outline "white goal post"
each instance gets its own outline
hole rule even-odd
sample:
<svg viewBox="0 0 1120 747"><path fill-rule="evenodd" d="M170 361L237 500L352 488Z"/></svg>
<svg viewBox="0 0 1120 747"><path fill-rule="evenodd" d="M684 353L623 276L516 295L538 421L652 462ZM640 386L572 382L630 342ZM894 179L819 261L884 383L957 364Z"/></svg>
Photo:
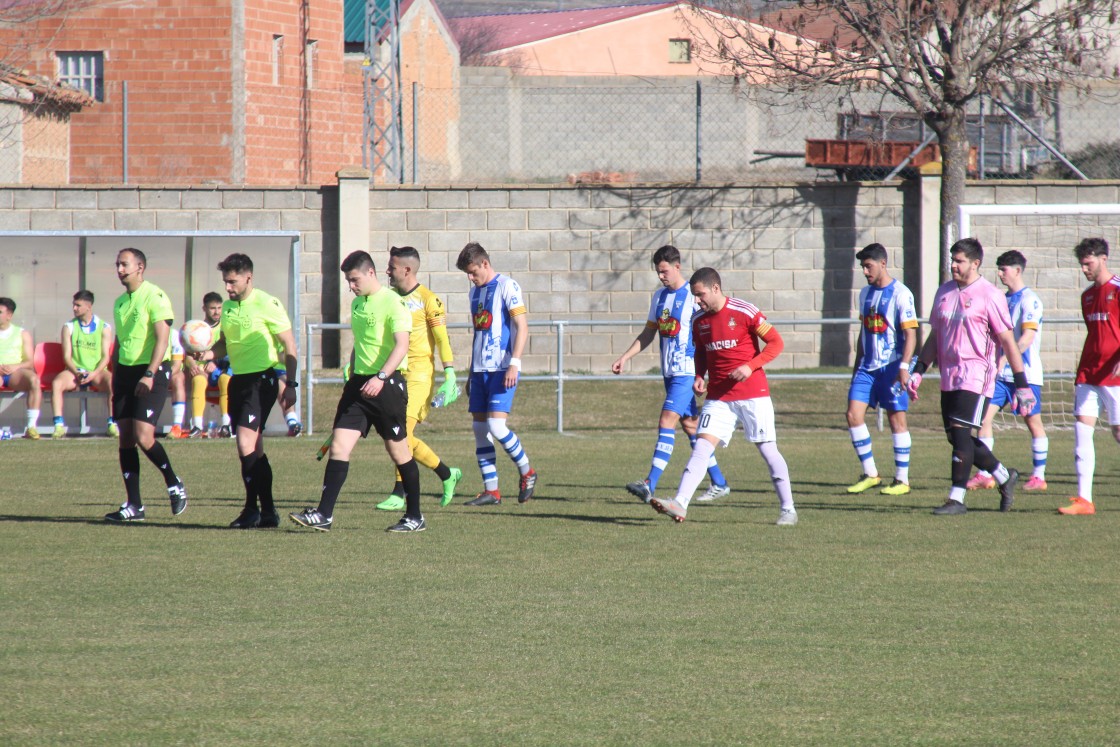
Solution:
<svg viewBox="0 0 1120 747"><path fill-rule="evenodd" d="M1073 379L1085 334L1080 307L1080 293L1086 284L1073 251L1078 240L1101 235L1113 246L1120 246L1120 203L1056 203L1052 204L964 204L959 207L960 237L976 236L984 247L985 261L982 270L994 282L995 260L1003 252L1014 249L1023 253L1028 262L1025 278L1028 286L1038 293L1044 304L1042 355L1046 380L1043 396L1043 416L1046 427L1072 427ZM997 428L1023 427L1021 419L1003 413L996 419Z"/></svg>

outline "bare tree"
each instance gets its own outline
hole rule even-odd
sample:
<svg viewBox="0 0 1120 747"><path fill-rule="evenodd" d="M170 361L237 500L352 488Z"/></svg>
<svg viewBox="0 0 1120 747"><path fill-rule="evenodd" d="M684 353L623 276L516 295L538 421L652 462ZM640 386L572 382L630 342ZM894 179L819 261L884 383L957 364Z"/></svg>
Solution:
<svg viewBox="0 0 1120 747"><path fill-rule="evenodd" d="M45 42L60 30L65 15L79 7L88 4L88 0L0 0L0 62L15 68L24 68L31 54L44 46Z"/></svg>
<svg viewBox="0 0 1120 747"><path fill-rule="evenodd" d="M913 110L938 136L943 162L941 193L941 236L943 252L959 236L958 208L963 198L970 146L965 129L967 107L982 95L1000 96L1007 87L1034 89L1043 95L1058 85L1086 87L1095 79L1114 76L1110 60L1118 0L804 0L779 10L771 0L688 0L684 18L697 37L697 55L703 63L746 82L766 84L794 94L825 88L875 90Z"/></svg>
<svg viewBox="0 0 1120 747"><path fill-rule="evenodd" d="M493 22L484 17L467 17L453 20L453 29L460 53L460 64L464 66L487 67L501 66L515 68L520 67L520 56L513 53L495 53L501 46L498 27Z"/></svg>

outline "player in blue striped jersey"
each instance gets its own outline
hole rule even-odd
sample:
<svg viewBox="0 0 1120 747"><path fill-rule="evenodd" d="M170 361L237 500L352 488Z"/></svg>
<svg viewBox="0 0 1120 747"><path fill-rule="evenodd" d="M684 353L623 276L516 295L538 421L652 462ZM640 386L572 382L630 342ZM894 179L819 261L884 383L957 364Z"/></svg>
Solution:
<svg viewBox="0 0 1120 747"><path fill-rule="evenodd" d="M1043 317L1043 304L1038 295L1024 283L1023 274L1028 260L1022 253L1012 250L1000 255L996 262L999 280L1007 289L1007 298L1013 330L1028 382L1035 395L1035 407L1023 419L1031 435L1031 446L1033 461L1033 474L1022 489L1029 491L1046 490L1045 470L1048 457L1048 441L1041 416L1043 369L1040 340ZM988 406L979 433L979 439L991 449L994 445L993 421L996 413L1009 404L1014 410L1014 381L1009 364L1004 355L996 384L995 392ZM996 479L981 469L966 485L971 490L996 488Z"/></svg>
<svg viewBox="0 0 1120 747"><path fill-rule="evenodd" d="M907 287L890 275L887 269L887 251L880 243L872 243L855 254L868 284L860 291L859 306L860 330L857 355L848 397L847 421L852 443L862 466L861 479L847 488L847 493L861 493L882 483L873 455L872 440L865 419L868 407L881 407L887 410L895 457L895 477L892 484L879 491L887 495L903 495L910 492L908 469L912 442L907 423L909 396L902 387L895 386L901 367L908 367L916 349L918 322L913 295Z"/></svg>
<svg viewBox="0 0 1120 747"><path fill-rule="evenodd" d="M480 506L500 504L495 442L499 444L520 470L518 503L526 503L534 494L537 476L519 439L507 424L522 367L521 356L527 348L529 337L526 305L519 285L512 279L496 272L490 263L488 253L480 244L473 242L466 245L457 259L456 267L467 275L472 285L469 295L471 322L474 332L469 377L467 383L468 406L472 416L477 458L485 489L465 505Z"/></svg>
<svg viewBox="0 0 1120 747"><path fill-rule="evenodd" d="M620 374L628 360L646 348L656 335L660 338L661 367L666 394L659 421L659 433L647 479L628 484L625 489L648 504L653 495L659 479L669 462L675 446L675 429L679 423L691 443L695 444L699 410L692 389L694 378L694 343L692 337L692 319L697 307L686 279L681 272L680 251L673 246L665 244L654 253L652 263L663 288L654 292L646 326L632 344L612 365L613 373ZM710 489L697 501L709 501L728 495L730 489L713 456L708 463L708 474L711 481Z"/></svg>

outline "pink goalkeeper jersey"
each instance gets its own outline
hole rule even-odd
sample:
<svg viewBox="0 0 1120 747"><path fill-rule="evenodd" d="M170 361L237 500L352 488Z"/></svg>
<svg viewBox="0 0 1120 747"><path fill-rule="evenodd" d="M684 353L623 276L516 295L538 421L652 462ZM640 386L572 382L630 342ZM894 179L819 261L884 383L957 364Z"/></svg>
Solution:
<svg viewBox="0 0 1120 747"><path fill-rule="evenodd" d="M930 317L932 327L937 335L937 349L942 391L964 390L992 397L998 372L997 359L1001 350L997 335L1012 328L1006 296L989 281L981 277L962 290L954 280L944 284L936 292Z"/></svg>

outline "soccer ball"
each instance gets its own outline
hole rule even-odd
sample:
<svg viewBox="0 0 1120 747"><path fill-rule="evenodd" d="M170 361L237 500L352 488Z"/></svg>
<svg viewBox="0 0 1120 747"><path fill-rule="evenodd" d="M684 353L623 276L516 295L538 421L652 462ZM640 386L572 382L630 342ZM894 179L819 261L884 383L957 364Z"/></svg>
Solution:
<svg viewBox="0 0 1120 747"><path fill-rule="evenodd" d="M207 351L211 348L214 342L213 330L207 322L200 320L191 320L184 323L180 329L180 340L185 352L195 354Z"/></svg>

